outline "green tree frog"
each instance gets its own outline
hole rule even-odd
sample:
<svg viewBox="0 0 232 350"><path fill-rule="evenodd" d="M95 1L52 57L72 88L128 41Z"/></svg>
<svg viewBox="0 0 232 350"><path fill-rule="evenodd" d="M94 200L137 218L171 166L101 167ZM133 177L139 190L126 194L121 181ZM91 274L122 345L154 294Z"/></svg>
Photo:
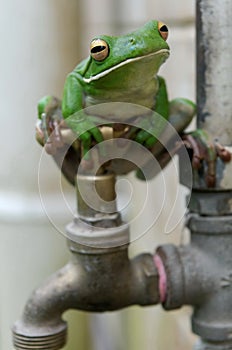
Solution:
<svg viewBox="0 0 232 350"><path fill-rule="evenodd" d="M166 25L158 21L152 20L139 29L130 34L119 36L109 36L103 35L95 38L91 41L90 48L90 56L84 60L67 76L64 88L64 92L62 102L62 112L64 119L68 119L74 132L76 132L82 142L84 155L89 150L92 138L97 142L101 142L103 139L100 129L95 126L90 116L83 118L81 114L77 112L88 106L106 102L113 102L117 101L138 104L146 107L155 111L161 115L167 120L170 116L170 111L166 88L164 79L157 75L159 68L169 56L169 47L166 41L168 37L168 29ZM182 117L187 119L186 125L191 119L195 111L195 107L193 103L184 99L178 99L174 107L175 102L172 102L172 109L176 109L180 106ZM143 130L138 130L135 140L149 147L154 143L154 138L148 133ZM42 99L39 103L39 117L41 120L44 110L52 98L48 96ZM83 129L88 129L87 132L82 133ZM122 120L121 123L126 123L126 120Z"/></svg>
<svg viewBox="0 0 232 350"><path fill-rule="evenodd" d="M159 68L169 56L169 47L167 43L168 33L168 26L159 21L151 20L139 29L131 33L120 36L110 36L102 35L93 39L90 44L90 56L84 60L67 76L64 88L62 103L51 96L47 96L41 99L38 105L38 111L39 123L37 127L37 139L44 145L47 140L46 133L46 127L43 127L43 118L50 110L50 130L54 129L63 117L68 126L74 131L81 143L83 158L87 153L93 143L100 143L104 140L100 126L95 124L95 119L89 114L80 113L84 108L108 102L125 102L144 106L156 112L164 118L170 121L179 133L188 125L195 113L195 104L186 99L179 98L169 102L164 79L158 75ZM148 148L155 147L156 139L153 135L157 126L152 114L143 116L136 129L132 132L123 133L125 137L131 138ZM123 116L119 123L112 123L112 128L116 130L122 128L133 115ZM52 118L52 112L55 108L63 110L59 120ZM52 141L53 152L60 144L59 132ZM107 120L103 118L101 125L108 124Z"/></svg>

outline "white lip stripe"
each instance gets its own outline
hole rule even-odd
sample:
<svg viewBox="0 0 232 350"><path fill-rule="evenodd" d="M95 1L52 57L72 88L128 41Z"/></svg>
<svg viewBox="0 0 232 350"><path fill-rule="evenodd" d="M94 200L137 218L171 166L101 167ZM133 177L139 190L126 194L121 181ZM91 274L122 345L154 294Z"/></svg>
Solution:
<svg viewBox="0 0 232 350"><path fill-rule="evenodd" d="M150 53L150 54L133 58L128 59L108 69L107 70L89 78L83 78L83 81L87 83L89 83L92 81L97 80L105 76L111 72L131 62L138 61L146 57L148 57L159 54L164 52L165 53L169 53L169 50L165 49L162 49L154 53Z"/></svg>

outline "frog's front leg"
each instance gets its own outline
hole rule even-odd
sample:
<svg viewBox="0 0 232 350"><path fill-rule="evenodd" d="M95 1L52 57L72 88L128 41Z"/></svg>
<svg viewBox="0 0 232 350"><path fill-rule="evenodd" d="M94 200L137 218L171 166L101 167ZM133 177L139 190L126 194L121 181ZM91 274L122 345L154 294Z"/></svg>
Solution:
<svg viewBox="0 0 232 350"><path fill-rule="evenodd" d="M77 74L72 73L67 77L64 88L64 92L62 102L62 112L64 117L67 124L76 135L81 142L82 152L82 156L85 161L89 162L90 167L90 160L88 157L88 153L93 143L101 143L104 139L100 130L98 126L100 123L99 119L92 116L86 114L84 108L85 107L84 102L85 95L81 81L82 77ZM86 166L88 165L86 162Z"/></svg>
<svg viewBox="0 0 232 350"><path fill-rule="evenodd" d="M69 126L76 136L81 143L81 149L82 167L89 170L92 166L92 162L89 151L94 144L99 144L99 154L100 158L104 158L105 154L104 149L104 145L100 145L104 140L103 136L101 132L97 126L102 122L96 117L88 115L83 111L79 111L68 117L66 120L67 125Z"/></svg>

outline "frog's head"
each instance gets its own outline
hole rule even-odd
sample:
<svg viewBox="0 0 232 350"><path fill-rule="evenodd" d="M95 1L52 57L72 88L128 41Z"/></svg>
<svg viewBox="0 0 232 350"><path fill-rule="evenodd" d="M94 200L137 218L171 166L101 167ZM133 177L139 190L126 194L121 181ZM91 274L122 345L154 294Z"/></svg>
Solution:
<svg viewBox="0 0 232 350"><path fill-rule="evenodd" d="M105 36L100 36L92 40L90 48L90 57L83 70L83 78L84 82L95 87L117 88L124 87L137 87L143 85L155 75L162 63L166 60L169 55L169 47L166 41L168 34L168 27L163 23L158 21L152 20L139 29L129 34L117 37Z"/></svg>

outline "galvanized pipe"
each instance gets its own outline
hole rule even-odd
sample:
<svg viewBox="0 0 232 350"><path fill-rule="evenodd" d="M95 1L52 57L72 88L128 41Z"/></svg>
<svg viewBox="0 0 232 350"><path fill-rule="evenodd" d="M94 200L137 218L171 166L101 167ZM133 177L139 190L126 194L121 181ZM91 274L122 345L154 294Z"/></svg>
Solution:
<svg viewBox="0 0 232 350"><path fill-rule="evenodd" d="M232 81L231 77L232 73L231 65L232 49L232 11L231 0L197 0L197 20L196 25L197 39L197 115L198 127L205 129L214 137L219 139L224 145L232 145L232 112L231 107L232 85Z"/></svg>
<svg viewBox="0 0 232 350"><path fill-rule="evenodd" d="M199 246L206 256L211 257L212 263L211 269L215 271L214 282L218 287L212 289L207 298L194 307L193 322L193 331L202 338L196 346L196 350L227 350L232 349L231 337L232 333L232 281L231 277L232 265L232 208L231 204L232 192L231 161L228 165L217 159L216 166L216 172L217 180L215 188L209 190L204 183L204 170L195 174L197 180L194 184L193 194L190 203L191 218L189 224L191 232L192 244ZM196 0L197 61L197 126L207 131L214 139L218 139L222 144L232 146L232 116L231 103L232 89L231 68L232 46L232 8L230 0ZM206 281L210 280L210 272Z"/></svg>

